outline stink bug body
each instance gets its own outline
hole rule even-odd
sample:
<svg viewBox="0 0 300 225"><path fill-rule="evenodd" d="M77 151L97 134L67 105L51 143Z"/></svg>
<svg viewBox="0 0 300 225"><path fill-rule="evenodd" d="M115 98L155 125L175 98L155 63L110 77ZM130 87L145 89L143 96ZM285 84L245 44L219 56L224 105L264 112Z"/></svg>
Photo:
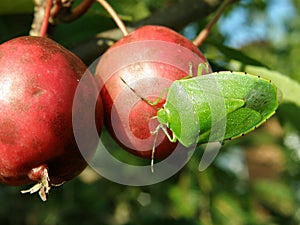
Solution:
<svg viewBox="0 0 300 225"><path fill-rule="evenodd" d="M201 144L214 141L221 141L239 137L251 131L259 126L274 114L279 104L277 90L276 86L269 80L257 76L244 73L243 72L218 72L192 78L179 80L175 81L169 88L165 105L157 112L157 118L160 123L158 128L168 128L173 132L173 137L168 137L172 141L178 141L185 146L188 147L196 143Z"/></svg>
<svg viewBox="0 0 300 225"><path fill-rule="evenodd" d="M274 114L279 104L279 99L280 93L276 86L269 80L256 75L251 75L246 73L226 71L212 73L201 76L202 69L205 65L200 63L199 68L199 76L195 77L189 76L188 78L174 81L169 88L165 103L162 108L158 109L156 118L160 124L152 133L156 135L161 128L172 143L178 141L185 147L212 142L222 142L225 140L230 140L245 135L258 127ZM154 140L151 162L151 167L153 172L154 155L156 142ZM155 105L157 101L153 103L142 97L139 98L151 105ZM172 133L172 137L168 134L167 127ZM130 89L137 95L138 95L133 88ZM126 82L121 78L125 84Z"/></svg>

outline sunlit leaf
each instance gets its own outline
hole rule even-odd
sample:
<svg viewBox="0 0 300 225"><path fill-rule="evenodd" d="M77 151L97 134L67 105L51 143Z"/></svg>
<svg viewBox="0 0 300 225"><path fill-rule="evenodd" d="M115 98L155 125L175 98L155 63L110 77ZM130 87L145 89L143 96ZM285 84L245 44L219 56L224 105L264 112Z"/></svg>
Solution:
<svg viewBox="0 0 300 225"><path fill-rule="evenodd" d="M263 66L266 67L262 62L250 57L241 51L221 44L219 43L213 43L214 46L223 54L228 58L232 60L238 60L238 61L247 65Z"/></svg>
<svg viewBox="0 0 300 225"><path fill-rule="evenodd" d="M265 206L270 209L285 216L289 216L293 214L295 209L295 203L292 191L289 186L283 183L275 181L267 180L262 180L260 181L256 181L254 184L254 188L255 192L258 197L259 201Z"/></svg>
<svg viewBox="0 0 300 225"><path fill-rule="evenodd" d="M225 193L221 193L216 196L216 197L213 202L213 206L215 215L218 222L215 224L224 225L222 224L227 225L227 224L234 225L241 225L245 224L245 214L242 210L238 200L231 195Z"/></svg>

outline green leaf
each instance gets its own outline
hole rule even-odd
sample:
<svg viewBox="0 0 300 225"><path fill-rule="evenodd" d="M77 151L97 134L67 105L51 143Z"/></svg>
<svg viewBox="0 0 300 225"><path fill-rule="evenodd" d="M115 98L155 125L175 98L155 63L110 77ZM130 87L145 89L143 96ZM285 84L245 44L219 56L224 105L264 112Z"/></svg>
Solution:
<svg viewBox="0 0 300 225"><path fill-rule="evenodd" d="M270 209L285 216L289 216L293 214L295 209L295 204L294 195L292 191L289 187L289 186L281 182L268 180L262 180L254 183L254 187L255 193L261 203Z"/></svg>
<svg viewBox="0 0 300 225"><path fill-rule="evenodd" d="M212 203L214 211L213 211L216 217L216 222L215 224L223 225L227 224L236 225L241 225L245 224L246 216L244 212L243 210L242 212L241 206L238 200L232 196L226 193L219 193L214 199Z"/></svg>
<svg viewBox="0 0 300 225"><path fill-rule="evenodd" d="M259 61L245 54L241 51L218 43L213 43L214 46L223 54L228 58L233 60L237 60L245 64L250 65L261 66L266 67L266 65L265 65Z"/></svg>
<svg viewBox="0 0 300 225"><path fill-rule="evenodd" d="M295 128L298 130L298 131L300 135L300 122L299 118L300 112L300 107L298 107L294 104L289 103L283 104L282 104L281 108L280 106L276 114L279 119L280 123L285 125L286 123L290 125L287 127L285 127L285 131L287 131L290 127Z"/></svg>
<svg viewBox="0 0 300 225"><path fill-rule="evenodd" d="M147 5L144 1L136 0L129 0L125 1L112 1L111 3L114 8L118 13L119 14L121 14L123 20L124 18L124 14L126 18L129 18L126 20L133 21L138 21L136 20L142 19L150 15L150 11L147 6Z"/></svg>
<svg viewBox="0 0 300 225"><path fill-rule="evenodd" d="M176 216L181 217L185 217L187 218L192 217L196 214L198 205L199 205L199 191L190 189L182 189L179 187L175 186L169 191L170 198L172 201L172 205L174 205L173 212Z"/></svg>
<svg viewBox="0 0 300 225"><path fill-rule="evenodd" d="M34 5L32 0L1 0L0 3L0 15L9 14L13 14L28 13L32 13L34 8Z"/></svg>

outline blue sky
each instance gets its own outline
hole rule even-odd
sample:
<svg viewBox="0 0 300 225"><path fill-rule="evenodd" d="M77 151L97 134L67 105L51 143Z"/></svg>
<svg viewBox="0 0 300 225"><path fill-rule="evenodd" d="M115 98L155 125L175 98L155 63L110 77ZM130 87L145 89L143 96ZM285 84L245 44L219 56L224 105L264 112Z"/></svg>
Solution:
<svg viewBox="0 0 300 225"><path fill-rule="evenodd" d="M240 46L256 40L266 40L264 39L272 40L273 43L279 43L285 37L286 33L286 29L285 24L293 17L297 15L290 0L269 0L267 9L265 14L249 15L248 11L242 5L238 7L225 17L221 18L218 24L222 33L228 38L227 42L225 44L232 47L238 47ZM248 23L249 18L251 18L251 24ZM245 0L241 3L249 2Z"/></svg>

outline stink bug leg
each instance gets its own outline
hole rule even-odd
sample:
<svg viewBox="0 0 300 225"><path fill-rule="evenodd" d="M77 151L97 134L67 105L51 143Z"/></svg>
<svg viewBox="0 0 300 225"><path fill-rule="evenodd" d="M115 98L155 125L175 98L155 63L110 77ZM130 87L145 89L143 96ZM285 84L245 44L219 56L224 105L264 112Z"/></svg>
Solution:
<svg viewBox="0 0 300 225"><path fill-rule="evenodd" d="M151 134L155 135L155 138L153 144L151 159L151 171L153 174L154 170L154 160L155 148L158 135L159 130L161 129L167 137L168 138L170 142L176 142L177 140L176 136L175 136L173 132L173 136L172 138L168 132L167 128L165 124L159 124L154 131L151 132Z"/></svg>
<svg viewBox="0 0 300 225"><path fill-rule="evenodd" d="M209 66L208 62L204 62L206 63L200 63L198 66L198 74L196 75L200 76L204 75L202 74L203 72L202 73L203 69L204 69L206 73L209 73Z"/></svg>
<svg viewBox="0 0 300 225"><path fill-rule="evenodd" d="M209 74L210 68L209 63L207 62L203 63L198 64L197 75L198 76L202 76L203 74L203 68L207 74L208 72ZM191 63L189 63L189 74L185 77L179 80L181 80L193 78L193 64Z"/></svg>
<svg viewBox="0 0 300 225"><path fill-rule="evenodd" d="M161 128L163 131L170 141L171 142L176 142L177 140L177 139L173 133L173 137L170 136L167 130L167 128L166 124L164 124L160 123L156 128L155 130L151 132L151 134L156 136L155 137L153 144L151 155L151 172L154 172L154 159L156 142L158 137L158 133ZM170 88L164 88L161 92L157 99L154 101L153 102L143 97L135 90L121 77L120 78L124 84L130 88L130 89L136 96L149 105L153 107L158 111L163 110L163 108L156 107L156 105L160 102L164 95L169 89ZM155 116L151 118L156 120L157 116Z"/></svg>

